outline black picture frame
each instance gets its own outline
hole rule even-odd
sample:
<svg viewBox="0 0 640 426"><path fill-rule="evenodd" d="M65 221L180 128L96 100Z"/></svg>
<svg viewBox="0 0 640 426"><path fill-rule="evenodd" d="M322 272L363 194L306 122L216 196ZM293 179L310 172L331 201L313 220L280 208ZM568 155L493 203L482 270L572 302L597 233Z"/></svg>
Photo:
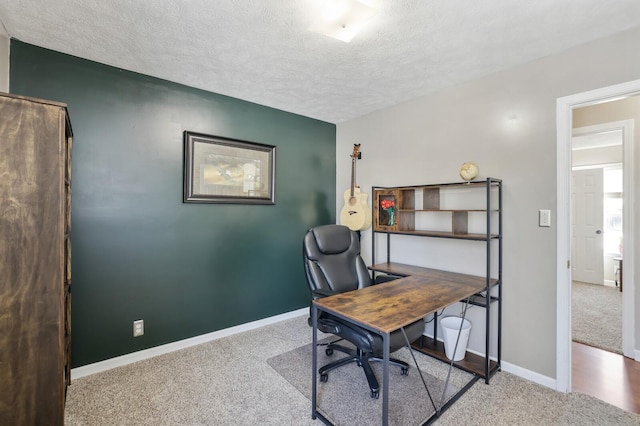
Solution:
<svg viewBox="0 0 640 426"><path fill-rule="evenodd" d="M183 203L189 203L275 204L275 146L188 131L184 131L184 156Z"/></svg>

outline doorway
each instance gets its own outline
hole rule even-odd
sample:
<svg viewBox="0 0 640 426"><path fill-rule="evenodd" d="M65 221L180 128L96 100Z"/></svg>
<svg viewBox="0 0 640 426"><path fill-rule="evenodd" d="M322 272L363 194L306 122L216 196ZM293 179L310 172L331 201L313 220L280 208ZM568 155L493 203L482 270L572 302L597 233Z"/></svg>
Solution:
<svg viewBox="0 0 640 426"><path fill-rule="evenodd" d="M640 94L640 80L557 99L557 106L557 207L558 211L557 260L557 370L556 389L565 393L571 390L571 221L570 195L571 191L570 177L571 171L571 139L573 124L573 109L627 98ZM623 130L624 137L623 150L623 162L624 166L623 181L625 198L624 211L624 227L625 257L633 260L633 218L631 210L633 203L633 143L634 121ZM629 262L622 271L623 280L626 284L623 306L623 351L626 356L633 357L635 344L634 340L633 305L635 291L633 278L634 274L633 262Z"/></svg>
<svg viewBox="0 0 640 426"><path fill-rule="evenodd" d="M632 122L619 121L585 126L573 129L571 170L571 322L572 341L584 344L610 352L622 354L623 343L622 282L619 277L622 260L623 212L623 129L632 127ZM611 116L611 111L631 109L632 103L622 100L618 106L607 103L574 109L573 114L574 125L589 124L594 121L598 122Z"/></svg>

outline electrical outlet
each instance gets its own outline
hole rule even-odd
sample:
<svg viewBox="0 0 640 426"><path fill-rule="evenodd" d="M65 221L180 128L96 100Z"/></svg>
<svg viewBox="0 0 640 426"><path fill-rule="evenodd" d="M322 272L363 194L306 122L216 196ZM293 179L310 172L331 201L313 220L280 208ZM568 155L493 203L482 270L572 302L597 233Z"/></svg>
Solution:
<svg viewBox="0 0 640 426"><path fill-rule="evenodd" d="M133 335L134 337L138 337L144 335L144 321L141 319L133 322Z"/></svg>
<svg viewBox="0 0 640 426"><path fill-rule="evenodd" d="M551 225L551 215L550 210L539 210L539 226L542 227L550 227Z"/></svg>

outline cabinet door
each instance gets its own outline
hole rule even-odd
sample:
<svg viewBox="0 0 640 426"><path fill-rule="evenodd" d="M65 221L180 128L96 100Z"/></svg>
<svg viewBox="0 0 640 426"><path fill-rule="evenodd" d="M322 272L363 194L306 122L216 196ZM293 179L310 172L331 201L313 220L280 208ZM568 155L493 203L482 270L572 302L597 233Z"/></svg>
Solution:
<svg viewBox="0 0 640 426"><path fill-rule="evenodd" d="M64 276L64 164L62 159L65 147L61 138L65 130L60 128L62 107L41 102L33 102L19 97L0 96L0 187L0 199L5 200L0 206L0 254L0 269L4 276L0 283L0 399L0 424L62 424L64 409Z"/></svg>

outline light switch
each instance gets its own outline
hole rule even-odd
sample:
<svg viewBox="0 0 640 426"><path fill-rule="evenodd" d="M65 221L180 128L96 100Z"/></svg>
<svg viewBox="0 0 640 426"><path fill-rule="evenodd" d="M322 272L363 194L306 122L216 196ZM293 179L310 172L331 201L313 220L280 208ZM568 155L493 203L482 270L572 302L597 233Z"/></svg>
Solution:
<svg viewBox="0 0 640 426"><path fill-rule="evenodd" d="M539 226L542 227L550 227L551 225L551 215L550 210L546 210L542 209L540 210L539 211Z"/></svg>

